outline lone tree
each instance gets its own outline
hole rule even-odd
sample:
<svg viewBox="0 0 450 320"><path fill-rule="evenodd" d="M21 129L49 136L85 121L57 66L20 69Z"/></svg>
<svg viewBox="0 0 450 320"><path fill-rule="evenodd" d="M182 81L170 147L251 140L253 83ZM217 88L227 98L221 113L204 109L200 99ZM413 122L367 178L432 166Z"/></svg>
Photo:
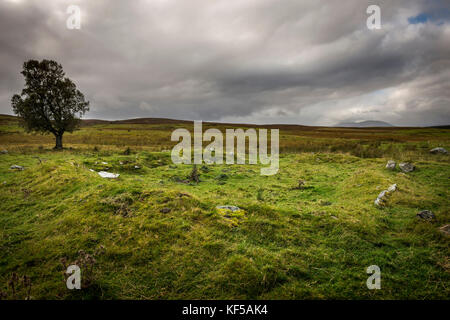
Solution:
<svg viewBox="0 0 450 320"><path fill-rule="evenodd" d="M65 132L72 132L79 127L82 115L89 110L89 102L85 100L84 95L77 89L75 84L70 79L66 77L61 65L55 61L49 60L42 60L41 62L34 60L30 60L24 63L22 73L25 78L25 87L20 94L15 94L11 99L13 111L22 119L22 124L28 132L52 133L55 137L56 141L55 149L63 149L62 138Z"/></svg>

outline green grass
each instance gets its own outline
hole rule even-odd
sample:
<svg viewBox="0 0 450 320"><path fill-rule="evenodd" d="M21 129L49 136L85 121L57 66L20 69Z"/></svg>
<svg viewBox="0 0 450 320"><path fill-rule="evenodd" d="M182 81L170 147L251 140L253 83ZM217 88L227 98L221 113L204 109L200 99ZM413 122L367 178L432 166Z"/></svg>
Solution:
<svg viewBox="0 0 450 320"><path fill-rule="evenodd" d="M327 150L302 152L294 149L281 155L279 173L270 177L260 176L259 165L209 165L207 171L199 168L200 180L199 184L177 182L189 176L193 166L172 164L169 153L158 150L170 146L170 130L162 128L154 138L150 134L152 126L140 130L146 139L158 141L147 146L134 145L131 138L117 145L96 143L67 143L70 148L58 153L49 149L51 145L41 141L17 142L18 137L29 137L12 125L3 125L0 146L10 151L0 156L0 289L10 298L26 298L25 289L20 285L14 297L6 284L13 273L30 276L32 282L31 299L393 299L448 299L450 291L449 238L437 231L440 226L450 223L449 200L450 173L448 156L428 154L427 148L438 144L449 149L449 130L415 129L409 140L408 133L393 131L390 135L400 135L404 141L384 143L378 138L369 142L381 150L377 155L344 152L339 145L355 143L353 139L329 140ZM106 252L95 256L90 285L82 290L71 291L66 288L62 258L71 263L79 258L79 249L92 255L101 245ZM396 154L395 160L411 160L417 167L416 171L406 174L384 169L386 161ZM367 290L365 268L377 264L381 269L381 290ZM399 189L390 198L385 208L378 209L372 204L379 192L396 182ZM418 220L415 214L424 209L433 210L437 220L431 223ZM243 209L230 218L215 208L219 205L235 205ZM89 169L121 173L117 180L105 180ZM281 135L290 135L309 140L302 133L282 131ZM77 132L78 136L92 134L93 126ZM12 164L24 165L25 171L9 170ZM296 188L300 179L306 181L303 189ZM126 146L131 146L131 155L123 154ZM383 150L383 145L393 145L390 150ZM12 140L8 130L17 132ZM106 124L102 129L110 130Z"/></svg>

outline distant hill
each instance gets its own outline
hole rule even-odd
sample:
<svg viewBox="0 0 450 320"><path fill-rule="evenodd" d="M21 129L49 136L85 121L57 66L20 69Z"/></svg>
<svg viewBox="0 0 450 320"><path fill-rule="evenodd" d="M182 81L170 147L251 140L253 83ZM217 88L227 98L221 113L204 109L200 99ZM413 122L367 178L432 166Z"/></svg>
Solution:
<svg viewBox="0 0 450 320"><path fill-rule="evenodd" d="M98 125L119 124L159 124L163 125L178 124L192 124L193 121L189 120L183 120L163 118L134 118L136 119L114 120L88 119L82 119L81 126L93 126ZM318 128L327 128L327 126L312 126L293 124L246 124L219 122L215 122L203 121L204 124L225 126L236 127L241 126L258 128L259 127L287 129L314 130ZM333 127L362 128L391 128L395 130L397 127L384 121L380 121L368 120L370 121L352 122L340 122ZM19 120L17 116L5 114L0 114L0 124L17 124ZM445 129L450 129L450 125L443 125L439 126L429 126L430 128ZM418 128L416 127L402 127L403 129L408 128Z"/></svg>
<svg viewBox="0 0 450 320"><path fill-rule="evenodd" d="M337 127L354 127L359 128L378 127L394 127L393 125L383 121L379 121L369 120L368 121L354 122L341 122L335 125Z"/></svg>

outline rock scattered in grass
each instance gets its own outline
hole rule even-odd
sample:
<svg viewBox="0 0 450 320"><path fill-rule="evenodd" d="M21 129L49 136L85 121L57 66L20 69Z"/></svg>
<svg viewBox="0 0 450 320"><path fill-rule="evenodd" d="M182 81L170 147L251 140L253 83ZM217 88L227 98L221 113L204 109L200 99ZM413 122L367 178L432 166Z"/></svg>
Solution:
<svg viewBox="0 0 450 320"><path fill-rule="evenodd" d="M381 191L378 196L374 203L377 206L383 206L386 204L388 195L391 193L396 191L397 189L397 184L393 184L386 190Z"/></svg>
<svg viewBox="0 0 450 320"><path fill-rule="evenodd" d="M392 160L389 160L386 165L386 168L390 170L394 170L396 166L396 162Z"/></svg>
<svg viewBox="0 0 450 320"><path fill-rule="evenodd" d="M23 168L25 167L17 165L13 165L9 168L13 170L17 170L21 171L25 169Z"/></svg>
<svg viewBox="0 0 450 320"><path fill-rule="evenodd" d="M435 148L431 150L430 149L430 153L435 154L441 153L442 154L446 154L449 152L444 148L440 147L436 147L438 148Z"/></svg>
<svg viewBox="0 0 450 320"><path fill-rule="evenodd" d="M8 154L8 151L6 150L2 150L0 153L3 154Z"/></svg>
<svg viewBox="0 0 450 320"><path fill-rule="evenodd" d="M103 171L98 172L98 174L103 178L114 179L118 178L120 174L116 174Z"/></svg>
<svg viewBox="0 0 450 320"><path fill-rule="evenodd" d="M163 207L160 211L160 212L165 214L171 212L171 209L166 207L164 209Z"/></svg>
<svg viewBox="0 0 450 320"><path fill-rule="evenodd" d="M218 206L215 208L219 209L224 210L229 210L233 212L241 210L240 208L236 206L225 205L223 206Z"/></svg>
<svg viewBox="0 0 450 320"><path fill-rule="evenodd" d="M405 173L411 172L415 170L415 166L413 164L409 163L400 163L399 166L400 169Z"/></svg>
<svg viewBox="0 0 450 320"><path fill-rule="evenodd" d="M393 192L397 190L397 184L394 184L390 186L387 190L389 192Z"/></svg>
<svg viewBox="0 0 450 320"><path fill-rule="evenodd" d="M446 224L448 225L445 225L439 228L439 231L445 235L448 236L450 236L450 224Z"/></svg>
<svg viewBox="0 0 450 320"><path fill-rule="evenodd" d="M89 169L89 171L93 172L97 172L95 170L91 169Z"/></svg>
<svg viewBox="0 0 450 320"><path fill-rule="evenodd" d="M431 211L427 210L423 210L423 211L418 212L416 216L424 220L430 221L434 220L435 216Z"/></svg>

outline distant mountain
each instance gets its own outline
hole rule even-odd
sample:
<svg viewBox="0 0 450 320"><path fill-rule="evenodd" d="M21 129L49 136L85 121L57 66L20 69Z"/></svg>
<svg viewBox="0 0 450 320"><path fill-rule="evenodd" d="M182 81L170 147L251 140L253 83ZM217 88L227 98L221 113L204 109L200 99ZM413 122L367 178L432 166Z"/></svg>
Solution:
<svg viewBox="0 0 450 320"><path fill-rule="evenodd" d="M393 125L383 121L379 121L370 120L366 121L354 122L341 122L335 125L337 127L354 127L358 128L377 127L394 127Z"/></svg>

